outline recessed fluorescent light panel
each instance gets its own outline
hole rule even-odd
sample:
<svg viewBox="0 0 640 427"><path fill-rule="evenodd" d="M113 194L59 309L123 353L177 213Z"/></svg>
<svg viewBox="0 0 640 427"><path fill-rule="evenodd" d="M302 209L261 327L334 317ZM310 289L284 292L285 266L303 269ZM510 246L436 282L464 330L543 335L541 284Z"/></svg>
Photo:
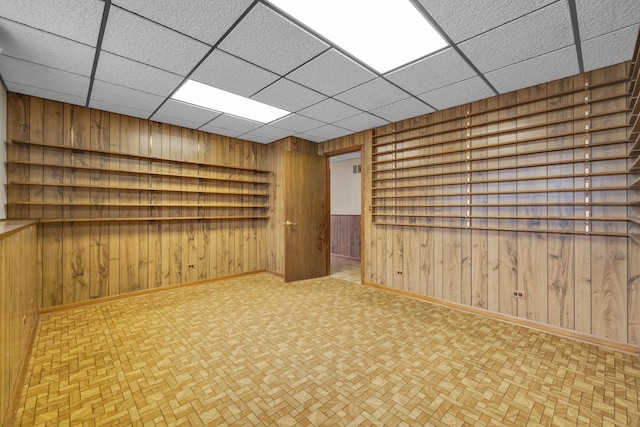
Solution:
<svg viewBox="0 0 640 427"><path fill-rule="evenodd" d="M269 0L272 4L381 73L392 70L445 47L447 43L442 37L408 0Z"/></svg>
<svg viewBox="0 0 640 427"><path fill-rule="evenodd" d="M233 115L239 117L263 123L268 123L290 114L290 112L216 88L193 80L187 80L176 92L172 97L173 99L200 107Z"/></svg>

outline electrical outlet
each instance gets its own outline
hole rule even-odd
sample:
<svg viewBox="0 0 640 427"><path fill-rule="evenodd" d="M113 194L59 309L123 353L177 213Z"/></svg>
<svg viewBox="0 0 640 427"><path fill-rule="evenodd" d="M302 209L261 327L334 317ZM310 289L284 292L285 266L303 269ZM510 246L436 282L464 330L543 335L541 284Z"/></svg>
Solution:
<svg viewBox="0 0 640 427"><path fill-rule="evenodd" d="M195 265L193 264L188 264L188 269L194 269L195 267Z"/></svg>
<svg viewBox="0 0 640 427"><path fill-rule="evenodd" d="M399 270L398 270L396 274L400 276L404 275L403 274L403 271Z"/></svg>
<svg viewBox="0 0 640 427"><path fill-rule="evenodd" d="M516 290L512 290L512 296L516 298L525 298L525 293L522 291Z"/></svg>

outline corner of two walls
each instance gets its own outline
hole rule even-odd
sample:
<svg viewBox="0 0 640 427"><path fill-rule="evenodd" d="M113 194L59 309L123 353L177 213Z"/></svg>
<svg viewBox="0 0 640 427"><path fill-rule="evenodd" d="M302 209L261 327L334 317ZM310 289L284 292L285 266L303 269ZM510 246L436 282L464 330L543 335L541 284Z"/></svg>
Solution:
<svg viewBox="0 0 640 427"><path fill-rule="evenodd" d="M6 212L7 194L6 190L7 178L6 164L7 158L6 146L7 136L7 93L3 85L0 84L0 161L0 220L7 218Z"/></svg>

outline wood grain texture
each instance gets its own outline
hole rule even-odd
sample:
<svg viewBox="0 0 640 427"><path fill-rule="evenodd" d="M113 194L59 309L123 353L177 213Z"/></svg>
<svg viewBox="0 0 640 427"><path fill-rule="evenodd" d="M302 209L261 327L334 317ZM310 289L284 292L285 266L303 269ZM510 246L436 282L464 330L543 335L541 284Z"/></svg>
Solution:
<svg viewBox="0 0 640 427"><path fill-rule="evenodd" d="M26 363L26 353L29 345L28 338L36 320L38 304L37 299L38 290L37 271L37 259L38 237L37 224L25 221L0 221L0 230L10 229L14 226L19 226L15 232L0 233L0 314L0 378L0 420L4 420L19 378L19 374L22 363Z"/></svg>
<svg viewBox="0 0 640 427"><path fill-rule="evenodd" d="M361 215L331 215L331 254L340 255L356 259L360 259L361 245L360 230L361 232Z"/></svg>

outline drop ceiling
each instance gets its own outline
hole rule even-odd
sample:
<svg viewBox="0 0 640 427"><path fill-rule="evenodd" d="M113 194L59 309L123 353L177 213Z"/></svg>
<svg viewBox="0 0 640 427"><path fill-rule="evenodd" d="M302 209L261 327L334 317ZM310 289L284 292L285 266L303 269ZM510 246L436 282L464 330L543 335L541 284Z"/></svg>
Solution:
<svg viewBox="0 0 640 427"><path fill-rule="evenodd" d="M450 46L383 75L296 21L267 1L233 0L195 0L180 2L172 0L0 0L0 76L7 90L268 144L289 135L317 142L575 74L630 60L640 24L640 7L637 0L532 0L528 1L492 0L387 0L412 2L415 8L438 29ZM204 110L169 98L188 78L292 112L289 116L265 125L215 111Z"/></svg>

